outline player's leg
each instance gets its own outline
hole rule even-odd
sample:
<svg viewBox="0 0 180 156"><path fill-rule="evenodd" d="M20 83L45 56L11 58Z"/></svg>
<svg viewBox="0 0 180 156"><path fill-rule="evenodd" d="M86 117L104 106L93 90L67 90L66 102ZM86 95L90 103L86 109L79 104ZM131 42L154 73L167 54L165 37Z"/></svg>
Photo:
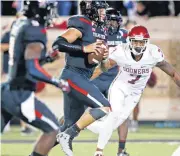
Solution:
<svg viewBox="0 0 180 156"><path fill-rule="evenodd" d="M5 111L9 109L9 103L11 103L11 97L10 99L5 96L7 85L8 84L2 83L0 88L1 90L1 133L3 132L5 128L8 123L12 118L14 116L10 113L11 112Z"/></svg>
<svg viewBox="0 0 180 156"><path fill-rule="evenodd" d="M117 124L118 115L120 114L122 109L123 109L125 97L124 93L121 90L116 84L112 84L109 91L109 96L108 98L111 104L112 112L108 114L108 115L104 120L102 125L100 126L99 127L99 135L98 139L97 148L95 155L95 156L101 153L102 156L103 150L105 146L108 142L112 134L113 130L114 130L119 126L116 126Z"/></svg>
<svg viewBox="0 0 180 156"><path fill-rule="evenodd" d="M98 77L94 79L93 78L92 82L101 92L105 97L106 95L106 91L108 87L107 86L107 81L103 81L99 78L101 77Z"/></svg>
<svg viewBox="0 0 180 156"><path fill-rule="evenodd" d="M126 141L128 132L128 119L126 119L123 123L123 124L118 127L118 133L119 139L118 152L117 156L120 156L121 153L121 156L128 156L128 155L125 150Z"/></svg>
<svg viewBox="0 0 180 156"><path fill-rule="evenodd" d="M110 106L109 102L108 101L101 93L97 87L91 82L82 76L73 72L69 71L68 74L70 73L69 77L68 75L68 80L69 84L71 87L71 92L68 94L73 97L77 100L81 102L82 105L86 105L93 108L88 111L86 111L76 123L65 131L65 132L58 135L59 137L60 142L63 149L67 155L72 155L72 150L71 146L72 140L80 131L96 120L97 120L103 117L109 112ZM69 138L69 140L66 139L66 140L63 138Z"/></svg>
<svg viewBox="0 0 180 156"><path fill-rule="evenodd" d="M112 113L110 113L107 117L104 123L104 128L103 126L102 130L99 135L97 149L99 151L103 151L104 148L110 138L112 133L114 129L118 128L128 117L132 111L135 106L138 102L140 98L140 94L138 95L133 93L125 96L123 92L119 89L117 84L116 83L113 85L114 87L111 86L109 93L109 98L111 105L112 109ZM121 101L117 101L117 99L119 100ZM109 115L111 114L111 116Z"/></svg>
<svg viewBox="0 0 180 156"><path fill-rule="evenodd" d="M139 108L139 102L134 109L133 112L133 118L131 122L131 126L130 124L131 127L130 128L132 132L137 132L138 130L139 124L138 126L138 122Z"/></svg>
<svg viewBox="0 0 180 156"><path fill-rule="evenodd" d="M36 144L33 152L30 156L46 156L51 148L52 148L56 140L56 134L58 133L59 125L59 124L56 118L52 112L41 102L34 98L34 94L30 91L22 90L13 90L9 87L7 86L2 92L2 100L4 104L3 107L6 111L14 116L15 116L32 125L37 128L41 129L44 132Z"/></svg>
<svg viewBox="0 0 180 156"><path fill-rule="evenodd" d="M60 126L60 131L62 132L66 130L66 129L70 127L77 122L82 115L84 113L85 109L81 102L81 101L75 99L73 95L72 97L71 94L68 94L64 93L64 114L63 119L64 121L61 127Z"/></svg>
<svg viewBox="0 0 180 156"><path fill-rule="evenodd" d="M56 136L58 132L59 128L59 124L57 119L55 116L49 109L45 104L35 98L35 116L36 116L34 121L30 122L24 118L22 117L25 122L27 122L37 128L43 131L43 133L37 141L35 145L33 153L32 152L31 156L46 156L54 145L56 141Z"/></svg>
<svg viewBox="0 0 180 156"><path fill-rule="evenodd" d="M97 88L98 86L98 88L105 97L108 98L108 93L109 87L111 84L113 80L112 81L112 77L113 77L115 76L113 75L110 77L106 75L102 74L96 78L92 80L92 82ZM100 133L100 129L102 128L99 128L103 125L103 121L101 121L103 120L97 121L91 124L86 128L94 133L98 134Z"/></svg>
<svg viewBox="0 0 180 156"><path fill-rule="evenodd" d="M1 108L1 134L4 130L4 129L8 123L12 118L13 116L5 110L2 108ZM3 107L4 104L1 102L2 107Z"/></svg>

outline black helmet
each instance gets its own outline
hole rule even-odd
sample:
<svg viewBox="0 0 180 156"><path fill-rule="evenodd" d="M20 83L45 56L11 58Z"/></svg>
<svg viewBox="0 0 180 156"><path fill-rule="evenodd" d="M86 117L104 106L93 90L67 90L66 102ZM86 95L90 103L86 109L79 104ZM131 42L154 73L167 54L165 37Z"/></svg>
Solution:
<svg viewBox="0 0 180 156"><path fill-rule="evenodd" d="M97 23L98 25L102 25L105 24L105 21L101 21L100 17L99 16L98 9L105 8L105 9L108 8L108 3L107 5L106 1L95 1L97 0L90 1L82 0L80 3L80 7L81 13L89 18L93 21Z"/></svg>
<svg viewBox="0 0 180 156"><path fill-rule="evenodd" d="M26 16L28 18L32 18L36 19L39 23L45 26L49 26L52 22L52 19L55 17L57 17L57 12L56 7L57 3L55 1L54 3L50 2L42 1L38 1L24 0L23 12L24 16Z"/></svg>
<svg viewBox="0 0 180 156"><path fill-rule="evenodd" d="M108 21L115 20L113 21L117 21L118 26L117 27L109 26L109 28L108 32L112 35L118 32L123 20L122 21L122 17L119 10L118 12L116 9L112 8L108 8L106 11L106 16Z"/></svg>

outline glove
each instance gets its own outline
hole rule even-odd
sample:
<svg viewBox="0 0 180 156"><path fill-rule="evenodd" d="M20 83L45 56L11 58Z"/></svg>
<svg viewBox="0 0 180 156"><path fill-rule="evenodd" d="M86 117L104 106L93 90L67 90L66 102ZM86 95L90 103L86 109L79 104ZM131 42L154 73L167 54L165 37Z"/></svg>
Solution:
<svg viewBox="0 0 180 156"><path fill-rule="evenodd" d="M46 62L53 62L59 58L58 51L50 51L52 52L48 52L48 54L46 56Z"/></svg>

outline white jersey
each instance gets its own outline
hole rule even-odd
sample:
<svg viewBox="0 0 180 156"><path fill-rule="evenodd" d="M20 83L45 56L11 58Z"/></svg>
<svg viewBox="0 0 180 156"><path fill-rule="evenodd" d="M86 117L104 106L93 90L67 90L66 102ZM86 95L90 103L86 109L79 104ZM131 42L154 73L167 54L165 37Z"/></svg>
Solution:
<svg viewBox="0 0 180 156"><path fill-rule="evenodd" d="M122 85L122 91L123 89L125 93L131 91L135 91L139 93L142 93L151 74L153 67L156 66L157 63L162 61L164 60L164 56L160 48L155 45L149 43L142 57L139 61L135 61L132 57L129 47L129 44L125 43L127 44L118 45L110 55L109 58L115 61L120 67L120 71L114 81L116 81Z"/></svg>

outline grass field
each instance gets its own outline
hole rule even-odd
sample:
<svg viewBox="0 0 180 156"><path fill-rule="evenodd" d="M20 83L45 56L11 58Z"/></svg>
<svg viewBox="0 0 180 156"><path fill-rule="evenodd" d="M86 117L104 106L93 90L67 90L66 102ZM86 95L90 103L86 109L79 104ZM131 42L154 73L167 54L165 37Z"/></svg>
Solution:
<svg viewBox="0 0 180 156"><path fill-rule="evenodd" d="M154 128L151 126L141 126L141 127L138 133L129 133L128 138L127 147L126 145L127 150L130 154L130 156L170 156L173 152L180 144L180 129L164 128L162 129ZM1 152L2 156L27 156L31 153L33 146L32 142L36 139L40 132L36 132L31 136L21 136L19 128L13 127L11 132L4 133L1 137L2 143L1 148ZM93 156L96 145L97 136L89 131L85 130L77 137L73 145L75 156ZM117 151L117 144L116 142L117 138L117 134L118 133L114 132L110 143L106 146L105 153L104 151L105 156L115 156ZM64 155L59 146L57 146L50 152L49 156L62 156Z"/></svg>

